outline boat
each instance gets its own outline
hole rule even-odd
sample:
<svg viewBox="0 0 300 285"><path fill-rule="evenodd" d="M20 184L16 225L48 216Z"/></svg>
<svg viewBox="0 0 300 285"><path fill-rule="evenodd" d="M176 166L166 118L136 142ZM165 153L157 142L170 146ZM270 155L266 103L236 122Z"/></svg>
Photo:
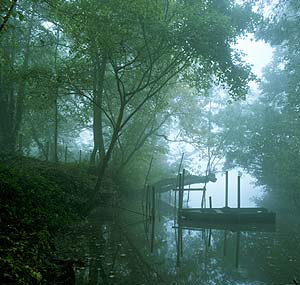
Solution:
<svg viewBox="0 0 300 285"><path fill-rule="evenodd" d="M174 228L182 228L180 229L185 230L200 231L205 229L218 230L222 230L234 232L275 232L276 230L276 224L274 223L220 223L216 223L210 222L200 221L179 220L177 226L174 226Z"/></svg>
<svg viewBox="0 0 300 285"><path fill-rule="evenodd" d="M268 224L274 224L276 220L276 214L270 211L265 208L234 208L226 207L222 208L184 208L178 211L179 222L186 220L196 222L204 222L208 224L243 224L257 224L261 223Z"/></svg>

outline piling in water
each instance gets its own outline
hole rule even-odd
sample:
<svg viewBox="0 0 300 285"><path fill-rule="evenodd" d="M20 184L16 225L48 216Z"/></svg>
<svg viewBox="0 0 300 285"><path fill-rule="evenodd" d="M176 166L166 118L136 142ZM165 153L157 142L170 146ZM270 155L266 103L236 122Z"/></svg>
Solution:
<svg viewBox="0 0 300 285"><path fill-rule="evenodd" d="M228 171L226 171L225 174L225 207L228 207Z"/></svg>
<svg viewBox="0 0 300 285"><path fill-rule="evenodd" d="M183 175L181 174L179 174L179 192L178 211L179 213L182 209L183 205Z"/></svg>
<svg viewBox="0 0 300 285"><path fill-rule="evenodd" d="M227 254L227 233L228 233L226 229L224 232L224 240L223 255L226 256Z"/></svg>
<svg viewBox="0 0 300 285"><path fill-rule="evenodd" d="M148 231L148 225L150 216L149 213L150 206L149 191L150 193L149 185L147 185L145 190L146 190L145 200L145 204L146 208L145 210L146 214L145 212L146 220L146 225L145 229L147 233Z"/></svg>
<svg viewBox="0 0 300 285"><path fill-rule="evenodd" d="M155 205L156 207L155 198L155 189L156 188L152 187L152 203L151 220L152 224L151 237L151 253L153 252L154 246L154 239L155 223Z"/></svg>
<svg viewBox="0 0 300 285"><path fill-rule="evenodd" d="M240 198L241 200L240 193L240 180L241 176L238 176L237 179L237 208L240 208Z"/></svg>
<svg viewBox="0 0 300 285"><path fill-rule="evenodd" d="M239 258L240 242L240 233L238 230L236 240L236 265L235 263L237 269L239 266Z"/></svg>

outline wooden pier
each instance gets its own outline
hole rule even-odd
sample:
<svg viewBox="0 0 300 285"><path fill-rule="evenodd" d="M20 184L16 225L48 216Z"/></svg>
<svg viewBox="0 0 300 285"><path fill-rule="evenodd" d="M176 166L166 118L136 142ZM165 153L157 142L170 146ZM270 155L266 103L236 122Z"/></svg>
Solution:
<svg viewBox="0 0 300 285"><path fill-rule="evenodd" d="M209 208L205 208L205 201L206 183L204 188L194 190L203 191L203 195L201 204L201 208L183 208L183 192L188 190L184 188L185 182L185 173L184 169L182 174L179 174L178 181L179 181L178 186L174 191L178 191L178 224L182 223L182 221L186 220L194 222L212 224L237 224L241 225L258 224L275 224L276 218L276 214L264 208L241 208L241 175L238 175L237 180L237 208L232 208L228 207L228 172L226 172L225 179L225 207L221 208L212 208L212 199L213 198L209 197Z"/></svg>
<svg viewBox="0 0 300 285"><path fill-rule="evenodd" d="M181 166L180 162L177 178L166 178L152 185L153 193L161 193L169 191L174 191L174 226L199 228L220 229L235 229L236 231L251 230L268 230L272 231L275 229L276 213L270 211L265 208L245 208L241 207L241 172L237 177L237 199L236 208L232 208L228 206L228 196L229 190L228 175L228 171L225 172L225 206L222 208L213 208L213 200L211 196L209 198L209 208L206 208L206 201L207 183L212 182L216 182L215 174L207 172L205 176L186 175L185 169L180 172ZM184 208L184 191L185 192L197 191L202 192L202 198L200 202L201 208ZM155 214L150 215L150 210L149 185L147 188L145 180L145 186L146 220ZM190 185L198 183L204 183L203 187L191 188ZM155 201L155 196L151 199Z"/></svg>

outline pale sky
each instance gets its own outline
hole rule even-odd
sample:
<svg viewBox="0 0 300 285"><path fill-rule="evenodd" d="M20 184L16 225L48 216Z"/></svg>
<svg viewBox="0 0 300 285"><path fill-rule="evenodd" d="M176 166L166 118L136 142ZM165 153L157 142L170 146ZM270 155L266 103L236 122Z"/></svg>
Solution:
<svg viewBox="0 0 300 285"><path fill-rule="evenodd" d="M252 65L252 70L254 74L261 78L262 74L262 70L272 59L273 52L273 48L267 43L261 40L256 42L251 34L247 38L239 40L237 46L240 50L242 50L245 54L244 60Z"/></svg>

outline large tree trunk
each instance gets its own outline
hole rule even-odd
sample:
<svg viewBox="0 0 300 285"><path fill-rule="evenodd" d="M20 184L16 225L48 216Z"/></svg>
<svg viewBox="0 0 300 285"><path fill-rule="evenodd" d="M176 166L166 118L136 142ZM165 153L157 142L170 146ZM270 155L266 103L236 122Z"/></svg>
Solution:
<svg viewBox="0 0 300 285"><path fill-rule="evenodd" d="M58 96L59 92L58 87L57 89L54 96L55 96L54 103L54 131L53 154L53 161L56 163L58 163L58 127Z"/></svg>
<svg viewBox="0 0 300 285"><path fill-rule="evenodd" d="M9 81L5 82L6 76L3 76L5 80L1 82L1 92L0 97L1 95L0 106L0 152L3 154L14 154L16 147L16 138L14 135L14 121L15 107L14 109L15 103L15 89L13 84L9 84Z"/></svg>
<svg viewBox="0 0 300 285"><path fill-rule="evenodd" d="M117 141L118 135L118 133L114 133L111 142L107 151L100 161L99 167L96 184L93 192L90 193L89 198L88 209L86 210L89 210L96 206L97 202L97 195L100 191L105 173L107 169L112 153Z"/></svg>
<svg viewBox="0 0 300 285"><path fill-rule="evenodd" d="M99 167L96 184L94 190L90 195L89 200L89 207L90 209L95 206L97 193L100 191L105 173L106 171L114 149L120 134L121 128L122 123L125 109L125 105L121 104L119 111L118 119L117 119L109 146L104 156L100 157L100 162Z"/></svg>
<svg viewBox="0 0 300 285"><path fill-rule="evenodd" d="M15 124L15 128L14 132L15 142L19 136L19 134L21 127L24 110L25 93L26 87L26 82L25 80L21 80L20 84L19 82L18 95L16 101L16 107ZM28 69L30 57L30 45L32 30L33 22L33 18L31 17L29 30L27 40L24 57L24 60L22 70L24 72Z"/></svg>
<svg viewBox="0 0 300 285"><path fill-rule="evenodd" d="M92 153L91 152L90 162L92 166L96 166L96 158L97 152L99 152L100 160L105 157L105 151L103 135L103 113L102 109L104 86L105 73L107 61L105 54L102 57L101 64L98 55L96 55L94 61L93 87L93 98L94 102L93 109L93 135L94 145Z"/></svg>
<svg viewBox="0 0 300 285"><path fill-rule="evenodd" d="M59 88L58 84L59 78L57 63L58 55L58 50L60 35L60 31L58 26L57 28L56 39L56 43L54 57L54 66L56 78L56 83L57 85L55 90L54 99L54 107L53 105L54 111L54 121L53 148L53 162L58 163L58 115L58 104L59 92Z"/></svg>

